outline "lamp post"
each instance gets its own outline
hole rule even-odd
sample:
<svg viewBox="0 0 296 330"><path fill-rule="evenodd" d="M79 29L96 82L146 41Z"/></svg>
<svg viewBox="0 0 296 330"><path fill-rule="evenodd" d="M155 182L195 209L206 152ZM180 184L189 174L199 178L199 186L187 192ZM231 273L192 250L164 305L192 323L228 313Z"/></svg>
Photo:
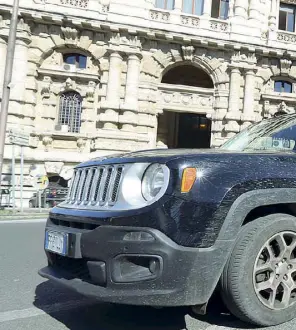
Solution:
<svg viewBox="0 0 296 330"><path fill-rule="evenodd" d="M1 183L3 163L4 155L5 139L7 123L8 111L10 96L10 87L12 75L13 63L14 58L16 37L18 20L19 0L14 0L11 18L9 34L7 46L7 51L4 78L2 96L0 116L0 186L1 188Z"/></svg>

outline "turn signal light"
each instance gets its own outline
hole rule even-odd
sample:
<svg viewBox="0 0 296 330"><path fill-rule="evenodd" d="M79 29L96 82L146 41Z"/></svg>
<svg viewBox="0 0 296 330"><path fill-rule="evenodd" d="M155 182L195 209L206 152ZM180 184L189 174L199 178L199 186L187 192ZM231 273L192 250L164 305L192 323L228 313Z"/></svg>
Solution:
<svg viewBox="0 0 296 330"><path fill-rule="evenodd" d="M181 191L183 193L187 193L191 190L196 179L196 168L187 168L185 169L184 169L182 178Z"/></svg>

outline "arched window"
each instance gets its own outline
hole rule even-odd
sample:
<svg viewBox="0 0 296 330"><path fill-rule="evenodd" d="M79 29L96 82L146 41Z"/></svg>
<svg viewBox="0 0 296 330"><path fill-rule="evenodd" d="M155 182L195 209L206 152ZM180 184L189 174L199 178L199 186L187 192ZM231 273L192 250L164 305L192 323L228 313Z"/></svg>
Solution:
<svg viewBox="0 0 296 330"><path fill-rule="evenodd" d="M276 92L285 93L292 93L292 83L288 82L289 81L277 80L279 81L275 81L274 87L274 91Z"/></svg>
<svg viewBox="0 0 296 330"><path fill-rule="evenodd" d="M175 1L173 0L156 0L155 5L158 8L166 10L172 10L174 9L174 5Z"/></svg>
<svg viewBox="0 0 296 330"><path fill-rule="evenodd" d="M65 54L63 55L63 59L65 64L68 64L76 66L76 68L81 69L85 69L86 67L87 57L84 55L73 53L68 53L70 54Z"/></svg>
<svg viewBox="0 0 296 330"><path fill-rule="evenodd" d="M82 102L82 98L79 93L75 92L67 92L62 94L60 98L59 115L59 124L62 125L67 125L68 127L68 131L74 133L78 133L80 132L81 122L81 114Z"/></svg>

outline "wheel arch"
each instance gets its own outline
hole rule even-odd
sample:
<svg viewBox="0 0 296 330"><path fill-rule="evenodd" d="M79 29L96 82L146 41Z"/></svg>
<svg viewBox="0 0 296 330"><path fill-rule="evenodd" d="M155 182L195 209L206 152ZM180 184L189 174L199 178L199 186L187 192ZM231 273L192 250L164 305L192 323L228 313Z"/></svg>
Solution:
<svg viewBox="0 0 296 330"><path fill-rule="evenodd" d="M259 211L260 216L276 213L284 213L296 216L296 188L273 188L271 189L265 189L253 190L245 193L238 197L232 205L226 217L218 237L219 240L233 240L238 234L242 226L247 223L256 219L256 211ZM295 208L293 211L293 205Z"/></svg>

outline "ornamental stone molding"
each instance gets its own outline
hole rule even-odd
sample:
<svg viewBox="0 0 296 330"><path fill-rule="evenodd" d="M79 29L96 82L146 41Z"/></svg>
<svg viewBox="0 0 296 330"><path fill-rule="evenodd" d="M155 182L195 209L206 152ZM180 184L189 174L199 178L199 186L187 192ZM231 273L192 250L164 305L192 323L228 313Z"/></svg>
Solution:
<svg viewBox="0 0 296 330"><path fill-rule="evenodd" d="M169 22L170 18L170 14L169 12L165 12L156 10L151 10L150 13L150 18L153 20L161 22Z"/></svg>
<svg viewBox="0 0 296 330"><path fill-rule="evenodd" d="M280 59L280 65L281 75L288 76L290 73L291 68L292 64L292 61L287 59Z"/></svg>
<svg viewBox="0 0 296 330"><path fill-rule="evenodd" d="M45 162L45 169L48 174L54 174L59 175L61 172L64 165L64 163L62 162Z"/></svg>
<svg viewBox="0 0 296 330"><path fill-rule="evenodd" d="M85 148L86 147L87 139L79 138L77 141L77 146L80 152L84 152L83 151Z"/></svg>
<svg viewBox="0 0 296 330"><path fill-rule="evenodd" d="M76 28L70 27L61 27L61 30L63 34L64 38L66 44L71 44L75 45L77 44L78 34L78 30Z"/></svg>
<svg viewBox="0 0 296 330"><path fill-rule="evenodd" d="M186 111L190 106L190 110L196 112L196 113L200 112L202 113L211 111L213 107L214 101L213 91L209 90L205 90L196 88L178 88L179 90L174 89L169 85L161 84L159 88L159 93L158 100L157 104L163 109L172 111L177 110L182 110Z"/></svg>
<svg viewBox="0 0 296 330"><path fill-rule="evenodd" d="M244 65L251 65L253 66L257 64L257 58L255 54L256 53L243 53L240 51L238 51L234 53L234 54L231 58L231 64L235 66L236 65L239 67L244 67Z"/></svg>
<svg viewBox="0 0 296 330"><path fill-rule="evenodd" d="M182 46L182 51L183 59L186 61L192 61L193 59L193 57L195 49L193 46Z"/></svg>
<svg viewBox="0 0 296 330"><path fill-rule="evenodd" d="M84 9L88 8L89 2L89 0L60 0L60 2L62 5L66 5L75 7L80 8L84 8Z"/></svg>
<svg viewBox="0 0 296 330"><path fill-rule="evenodd" d="M77 85L75 81L70 78L69 78L63 83L62 87L62 91L68 91L75 90L77 89Z"/></svg>
<svg viewBox="0 0 296 330"><path fill-rule="evenodd" d="M94 96L96 87L96 83L93 81L89 81L86 91L86 97L89 102L94 102Z"/></svg>
<svg viewBox="0 0 296 330"><path fill-rule="evenodd" d="M112 50L120 50L120 52L125 52L129 53L134 51L139 52L143 46L139 37L135 35L126 35L118 33L111 33L109 41L109 48Z"/></svg>
<svg viewBox="0 0 296 330"><path fill-rule="evenodd" d="M43 135L42 138L42 144L44 145L44 149L47 153L52 147L53 139L51 135Z"/></svg>
<svg viewBox="0 0 296 330"><path fill-rule="evenodd" d="M187 26L193 27L196 28L200 26L200 19L196 17L181 15L180 18L181 20L181 24Z"/></svg>
<svg viewBox="0 0 296 330"><path fill-rule="evenodd" d="M46 98L49 98L50 96L51 91L52 81L51 77L47 76L45 76L42 81L41 84L41 95Z"/></svg>

